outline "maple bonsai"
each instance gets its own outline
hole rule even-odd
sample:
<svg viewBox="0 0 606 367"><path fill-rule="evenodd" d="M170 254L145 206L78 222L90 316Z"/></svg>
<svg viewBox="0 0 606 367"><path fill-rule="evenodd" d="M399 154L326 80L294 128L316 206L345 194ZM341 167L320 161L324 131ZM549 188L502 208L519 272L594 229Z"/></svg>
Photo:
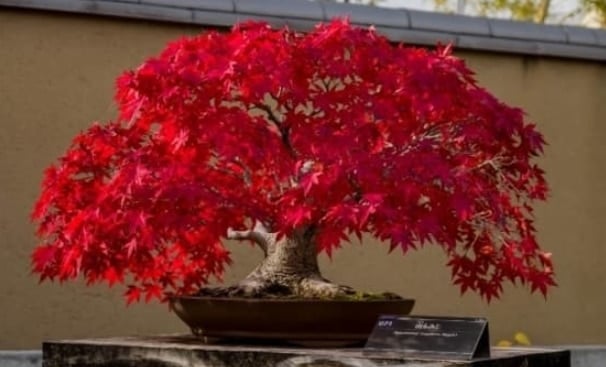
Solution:
<svg viewBox="0 0 606 367"><path fill-rule="evenodd" d="M316 258L319 252L330 254L353 235L368 233L405 252L428 242L444 248L455 285L478 292L487 300L500 295L503 281L521 282L545 293L554 282L549 254L541 251L535 239L531 204L545 199L547 190L543 172L532 160L541 153L545 141L519 108L511 108L477 85L470 70L444 46L434 51L394 45L371 29L354 28L345 20L336 20L303 34L258 23L244 23L225 33L211 32L173 42L158 56L123 74L117 81L118 120L94 125L76 137L66 154L45 173L42 192L33 212L41 242L33 254L33 270L45 278L64 280L82 275L88 282L126 283L128 301L194 293L214 278L220 278L231 257L222 243L227 239L250 240L263 250L265 258L249 276L231 288L231 294L257 295L275 288L301 297L334 296L351 293L350 288L333 284L321 276Z"/></svg>

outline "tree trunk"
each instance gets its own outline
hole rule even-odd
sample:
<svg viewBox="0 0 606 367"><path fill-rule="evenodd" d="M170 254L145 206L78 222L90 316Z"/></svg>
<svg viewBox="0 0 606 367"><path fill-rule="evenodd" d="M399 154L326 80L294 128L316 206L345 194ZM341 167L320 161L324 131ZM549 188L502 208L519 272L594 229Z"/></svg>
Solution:
<svg viewBox="0 0 606 367"><path fill-rule="evenodd" d="M538 8L534 18L534 22L543 24L546 20L548 15L551 1L549 0L541 0L538 5Z"/></svg>
<svg viewBox="0 0 606 367"><path fill-rule="evenodd" d="M263 249L265 256L263 260L250 274L231 290L230 295L260 296L269 295L308 297L330 297L350 295L356 293L352 288L334 284L322 277L319 268L317 258L317 249L314 240L315 235L313 227L309 227L297 230L290 236L278 239L276 234L269 231L261 224L257 224L252 231L231 231L228 237L234 239L247 239L252 240Z"/></svg>

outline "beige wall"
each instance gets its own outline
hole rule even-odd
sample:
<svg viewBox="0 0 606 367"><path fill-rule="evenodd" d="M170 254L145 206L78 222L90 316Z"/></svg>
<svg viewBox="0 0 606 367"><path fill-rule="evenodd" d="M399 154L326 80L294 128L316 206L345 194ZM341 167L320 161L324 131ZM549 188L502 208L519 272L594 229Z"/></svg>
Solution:
<svg viewBox="0 0 606 367"><path fill-rule="evenodd" d="M118 290L84 287L80 284L37 284L37 279L29 275L29 255L35 243L28 214L37 194L43 169L64 151L73 135L94 120L106 120L113 116L113 80L121 70L137 66L145 57L159 51L167 41L181 35L196 32L197 28L154 23L122 21L103 18L1 10L0 15L0 349L37 348L43 339L187 331L164 305L142 304L126 308ZM606 66L589 62L465 52L461 54L477 72L481 82L508 103L522 106L540 126L550 144L543 162L553 189L550 202L540 207L537 213L542 246L554 253L559 284L546 301L539 295L532 296L524 289L508 289L502 300L486 305L474 295L459 296L457 289L451 285L444 257L437 248L428 248L405 257L395 254L387 257L386 247L369 240L364 246L351 245L323 264L326 275L334 280L368 290L389 290L417 299L416 314L489 316L493 342L520 330L527 332L535 343L606 343L606 278L606 246L606 163ZM234 247L236 266L229 272L228 281L243 276L260 257L247 245Z"/></svg>

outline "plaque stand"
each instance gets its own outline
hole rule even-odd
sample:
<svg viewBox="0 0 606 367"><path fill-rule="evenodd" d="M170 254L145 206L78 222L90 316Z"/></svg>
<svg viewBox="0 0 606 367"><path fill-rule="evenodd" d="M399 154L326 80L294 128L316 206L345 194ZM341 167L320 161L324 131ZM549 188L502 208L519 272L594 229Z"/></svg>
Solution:
<svg viewBox="0 0 606 367"><path fill-rule="evenodd" d="M463 318L419 316L383 315L378 319L364 349L367 355L377 355L384 353L410 358L423 358L441 360L465 360L485 359L490 357L490 350L488 322L485 318Z"/></svg>

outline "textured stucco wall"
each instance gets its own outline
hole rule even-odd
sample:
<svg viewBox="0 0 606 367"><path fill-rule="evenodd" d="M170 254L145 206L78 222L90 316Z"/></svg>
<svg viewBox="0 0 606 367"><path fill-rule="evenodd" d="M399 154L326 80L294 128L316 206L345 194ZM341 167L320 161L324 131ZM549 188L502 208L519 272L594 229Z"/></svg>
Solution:
<svg viewBox="0 0 606 367"><path fill-rule="evenodd" d="M37 194L43 169L64 151L73 135L95 120L106 120L113 117L113 80L122 70L136 66L147 56L158 52L167 41L181 35L195 33L199 28L147 22L122 21L104 18L3 10L0 17L0 349L37 348L43 339L177 332L186 330L164 305L142 304L125 308L119 289L108 290L104 287L86 288L81 284L37 284L37 279L29 275L29 255L35 243L28 214ZM491 321L492 340L504 339L520 329L528 333L536 344L606 343L603 320L606 298L604 291L606 219L606 147L602 142L606 140L606 66L591 62L460 52L476 71L481 82L506 102L523 107L538 124L549 142L546 158L542 162L552 186L552 197L549 203L539 207L537 213L541 245L554 253L559 285L546 301L538 295L531 296L525 289L508 289L502 300L486 306L474 295L459 296L457 289L450 285L449 271L443 267L445 258L437 248L427 248L403 257L398 254L388 256L386 247L368 238L365 245L348 245L330 261L323 259L324 271L333 280L369 290L390 290L417 299L416 314L488 316ZM251 247L235 245L235 266L228 274L228 281L245 275L260 257Z"/></svg>

